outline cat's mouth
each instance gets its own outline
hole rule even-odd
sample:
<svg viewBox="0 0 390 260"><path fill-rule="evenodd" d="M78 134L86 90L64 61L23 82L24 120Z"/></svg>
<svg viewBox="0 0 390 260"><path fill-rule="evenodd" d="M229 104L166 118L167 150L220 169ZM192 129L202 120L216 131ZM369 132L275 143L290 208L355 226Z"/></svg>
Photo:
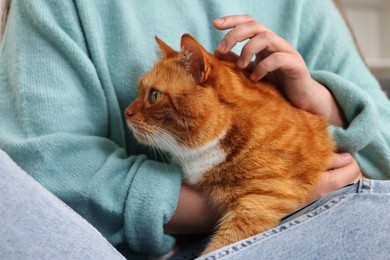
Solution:
<svg viewBox="0 0 390 260"><path fill-rule="evenodd" d="M132 131L134 136L139 142L159 148L165 151L169 151L175 154L178 152L177 144L175 140L168 134L158 131L157 133L153 134L152 134L138 130L133 127L129 127Z"/></svg>
<svg viewBox="0 0 390 260"><path fill-rule="evenodd" d="M131 129L135 138L142 143L150 145L153 145L152 139L150 135L146 134L136 130L132 129Z"/></svg>
<svg viewBox="0 0 390 260"><path fill-rule="evenodd" d="M154 146L163 150L168 151L174 154L180 153L181 149L177 143L176 138L170 133L160 128L156 129L152 129L155 131L149 131L146 129L142 129L140 126L134 125L134 123L127 121L127 124L130 130L132 131L135 138L142 143Z"/></svg>
<svg viewBox="0 0 390 260"><path fill-rule="evenodd" d="M149 145L156 145L156 142L154 137L155 135L155 133L151 133L148 131L141 129L138 127L133 125L131 122L127 121L127 125L128 127L132 132L135 138L142 143Z"/></svg>

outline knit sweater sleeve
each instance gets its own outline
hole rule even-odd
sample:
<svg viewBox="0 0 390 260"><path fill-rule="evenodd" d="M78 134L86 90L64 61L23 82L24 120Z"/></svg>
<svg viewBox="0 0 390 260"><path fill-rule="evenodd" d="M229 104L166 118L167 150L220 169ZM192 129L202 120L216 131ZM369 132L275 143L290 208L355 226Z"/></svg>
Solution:
<svg viewBox="0 0 390 260"><path fill-rule="evenodd" d="M366 176L379 179L390 179L390 134L388 130L390 126L390 104L389 100L365 65L356 48L349 30L339 12L330 0L318 1L302 0L302 9L300 25L300 37L297 47L305 60L313 78L328 88L331 92L344 113L348 124L346 128L331 126L331 132L341 151L347 151L354 154L362 170Z"/></svg>
<svg viewBox="0 0 390 260"><path fill-rule="evenodd" d="M180 186L181 178L179 171L171 166L148 160L145 156L127 155L121 112L109 85L103 85L90 54L79 18L77 7L72 1L47 1L13 0L4 37L0 51L0 148L7 152L21 167L90 222L114 245L127 242L132 251L149 252L160 254L168 251L173 246L174 238L163 233L163 225L168 222L176 208Z"/></svg>

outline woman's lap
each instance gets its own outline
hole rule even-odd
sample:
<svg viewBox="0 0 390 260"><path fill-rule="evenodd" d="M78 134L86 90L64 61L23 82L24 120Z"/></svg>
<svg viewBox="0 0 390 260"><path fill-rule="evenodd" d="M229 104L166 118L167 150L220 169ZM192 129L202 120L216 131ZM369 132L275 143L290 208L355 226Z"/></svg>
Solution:
<svg viewBox="0 0 390 260"><path fill-rule="evenodd" d="M108 241L94 228L85 220L60 200L53 195L17 166L5 153L0 150L0 259L115 259L124 259Z"/></svg>
<svg viewBox="0 0 390 260"><path fill-rule="evenodd" d="M281 225L273 229L213 252L203 258L209 259L317 259L331 259L340 258L344 259L363 258L386 259L390 254L390 181L382 181L364 180L352 185L348 186L329 195L295 212L282 220ZM101 234L82 218L19 168L4 152L0 151L0 259L49 258L98 259L121 259L122 257L107 241ZM171 259L191 259L203 247L198 243L195 248L188 248L184 251L177 254Z"/></svg>
<svg viewBox="0 0 390 260"><path fill-rule="evenodd" d="M386 259L390 254L390 181L382 181L364 180L332 193L283 219L279 226L260 234L213 252L200 259L359 259L363 258L378 259ZM183 254L179 253L170 259L186 259ZM187 249L186 256L191 256L191 250Z"/></svg>

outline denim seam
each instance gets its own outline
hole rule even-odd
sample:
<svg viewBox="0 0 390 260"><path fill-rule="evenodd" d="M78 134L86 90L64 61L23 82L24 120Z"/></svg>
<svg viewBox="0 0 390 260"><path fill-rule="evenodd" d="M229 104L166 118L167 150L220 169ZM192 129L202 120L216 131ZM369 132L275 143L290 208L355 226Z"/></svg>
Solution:
<svg viewBox="0 0 390 260"><path fill-rule="evenodd" d="M224 258L238 252L243 249L249 248L257 243L262 241L275 235L288 230L294 227L315 217L333 207L338 205L341 202L347 197L354 194L346 194L334 198L325 204L318 208L310 212L291 221L267 231L227 247L221 249L214 253L204 257L200 257L199 259L211 260Z"/></svg>
<svg viewBox="0 0 390 260"><path fill-rule="evenodd" d="M171 260L185 260L194 259L199 256L199 253L201 252L195 251L190 251L192 252L185 253L181 255L178 257L177 257L174 256L167 259Z"/></svg>
<svg viewBox="0 0 390 260"><path fill-rule="evenodd" d="M372 184L370 179L362 179L360 183L359 190L358 192L361 193L372 193Z"/></svg>

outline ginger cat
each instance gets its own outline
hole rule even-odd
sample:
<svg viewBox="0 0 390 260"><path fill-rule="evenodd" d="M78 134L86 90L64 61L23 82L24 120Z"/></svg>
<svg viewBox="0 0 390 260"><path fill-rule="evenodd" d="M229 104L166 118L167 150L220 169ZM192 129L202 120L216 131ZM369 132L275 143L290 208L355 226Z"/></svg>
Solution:
<svg viewBox="0 0 390 260"><path fill-rule="evenodd" d="M185 182L203 192L213 204L221 210L222 216L218 226L203 254L260 233L277 225L282 217L303 205L309 192L317 182L321 172L326 170L332 153L335 147L328 133L326 120L319 116L311 114L292 106L274 86L268 83L251 81L248 74L230 62L219 60L204 49L192 36L185 34L181 40L181 51L177 52L156 37L157 42L163 54L163 58L139 80L139 94L135 101L126 108L125 115L128 126L140 142L159 148L169 153L182 169Z"/></svg>

